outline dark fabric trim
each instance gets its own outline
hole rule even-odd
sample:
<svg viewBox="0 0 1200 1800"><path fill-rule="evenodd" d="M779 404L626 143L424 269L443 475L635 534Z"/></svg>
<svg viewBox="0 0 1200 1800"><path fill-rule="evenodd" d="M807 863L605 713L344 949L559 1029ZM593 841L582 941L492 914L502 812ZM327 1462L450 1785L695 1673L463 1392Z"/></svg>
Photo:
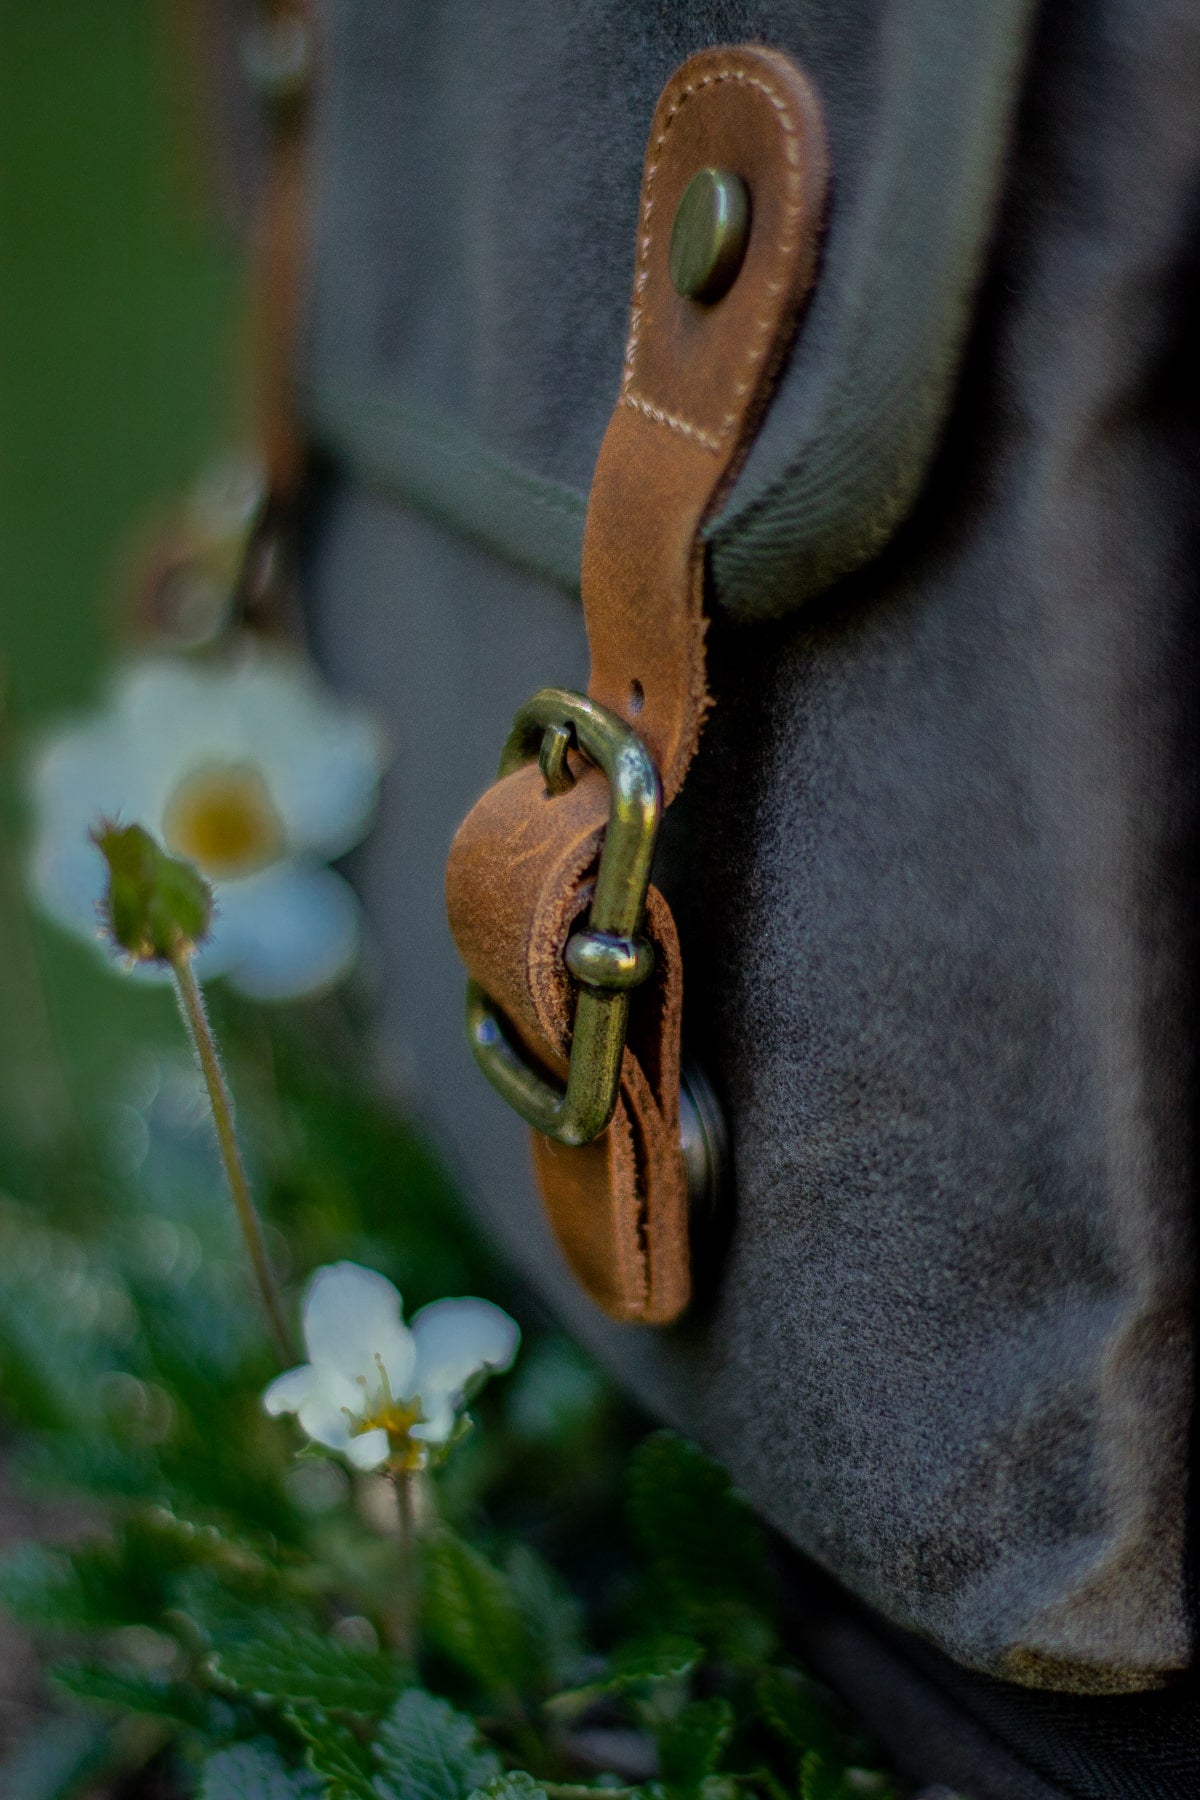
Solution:
<svg viewBox="0 0 1200 1800"><path fill-rule="evenodd" d="M888 9L875 144L865 158L868 176L852 218L838 223L837 270L823 315L819 355L807 355L804 331L788 378L727 509L709 531L714 591L727 613L744 620L782 616L876 554L902 521L922 485L950 401L975 293L993 230L1032 12L1029 0L996 0L980 7L911 2Z"/></svg>

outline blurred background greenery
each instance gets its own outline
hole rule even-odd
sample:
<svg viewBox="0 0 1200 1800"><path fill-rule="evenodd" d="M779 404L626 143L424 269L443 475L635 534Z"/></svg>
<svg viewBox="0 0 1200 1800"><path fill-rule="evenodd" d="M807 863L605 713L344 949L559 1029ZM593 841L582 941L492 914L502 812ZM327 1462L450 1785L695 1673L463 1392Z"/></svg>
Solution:
<svg viewBox="0 0 1200 1800"><path fill-rule="evenodd" d="M175 1028L167 997L111 980L85 948L22 916L15 884L21 846L20 745L39 724L86 698L120 629L122 587L136 544L234 430L245 280L243 246L219 191L217 158L205 155L190 6L176 0L0 0L0 669L4 875L0 917L0 1138L8 1161L25 1159L64 1124L54 1050L66 1056L75 1105L87 1112L99 1102L132 1041ZM41 966L49 1012L40 1016L30 959Z"/></svg>

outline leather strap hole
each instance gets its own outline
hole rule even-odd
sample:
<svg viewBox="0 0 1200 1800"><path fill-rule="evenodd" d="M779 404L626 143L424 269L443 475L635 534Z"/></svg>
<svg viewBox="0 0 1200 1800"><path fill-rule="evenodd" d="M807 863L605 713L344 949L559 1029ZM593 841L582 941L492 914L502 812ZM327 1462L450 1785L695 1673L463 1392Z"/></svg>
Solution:
<svg viewBox="0 0 1200 1800"><path fill-rule="evenodd" d="M633 679L630 684L628 700L628 711L635 716L641 713L645 703L645 692L642 684L638 679Z"/></svg>

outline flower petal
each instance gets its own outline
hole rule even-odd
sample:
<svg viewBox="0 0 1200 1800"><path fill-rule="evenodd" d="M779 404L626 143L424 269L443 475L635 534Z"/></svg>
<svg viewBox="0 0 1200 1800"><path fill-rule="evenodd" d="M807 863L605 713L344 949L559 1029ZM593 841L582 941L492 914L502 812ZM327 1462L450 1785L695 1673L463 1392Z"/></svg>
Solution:
<svg viewBox="0 0 1200 1800"><path fill-rule="evenodd" d="M217 907L212 930L212 962L198 965L204 975L226 969L232 982L243 992L257 999L286 999L328 988L345 974L357 955L360 929L359 905L347 883L332 870L281 863L243 880L216 884Z"/></svg>
<svg viewBox="0 0 1200 1800"><path fill-rule="evenodd" d="M379 1467L391 1453L387 1431L381 1428L375 1428L351 1438L344 1452L350 1462L362 1470L369 1470Z"/></svg>
<svg viewBox="0 0 1200 1800"><path fill-rule="evenodd" d="M407 1396L417 1354L412 1335L401 1319L401 1297L392 1283L376 1272L346 1261L319 1269L310 1282L305 1299L303 1325L306 1348L314 1365L358 1386L359 1395L377 1393L380 1383L377 1358L381 1359L394 1397Z"/></svg>
<svg viewBox="0 0 1200 1800"><path fill-rule="evenodd" d="M276 1416L286 1413L295 1413L311 1397L315 1384L321 1379L312 1364L303 1364L286 1371L272 1381L262 1395L262 1404L269 1415Z"/></svg>
<svg viewBox="0 0 1200 1800"><path fill-rule="evenodd" d="M247 753L261 767L294 848L328 857L340 854L361 838L372 815L385 754L383 735L374 717L366 710L330 693L302 661L277 654L258 656L239 671L239 711L243 720Z"/></svg>
<svg viewBox="0 0 1200 1800"><path fill-rule="evenodd" d="M516 1322L498 1306L476 1297L442 1299L421 1309L413 1318L411 1329L416 1346L416 1367L413 1377L413 1389L421 1397L427 1420L438 1421L444 1402L457 1405L469 1380L484 1371L508 1369L516 1354L521 1336Z"/></svg>
<svg viewBox="0 0 1200 1800"><path fill-rule="evenodd" d="M315 1388L297 1411L298 1423L311 1439L334 1451L345 1452L353 1441L357 1415L352 1409L338 1404L334 1390L322 1385Z"/></svg>
<svg viewBox="0 0 1200 1800"><path fill-rule="evenodd" d="M410 1437L432 1445L439 1445L447 1442L455 1427L457 1415L451 1396L443 1390L434 1393L431 1400L422 1395L424 1410L422 1420L410 1428Z"/></svg>
<svg viewBox="0 0 1200 1800"><path fill-rule="evenodd" d="M271 1383L262 1395L262 1403L269 1414L294 1413L301 1427L311 1439L337 1451L345 1451L353 1439L354 1429L360 1416L364 1397L362 1389L334 1372L307 1363L285 1372Z"/></svg>

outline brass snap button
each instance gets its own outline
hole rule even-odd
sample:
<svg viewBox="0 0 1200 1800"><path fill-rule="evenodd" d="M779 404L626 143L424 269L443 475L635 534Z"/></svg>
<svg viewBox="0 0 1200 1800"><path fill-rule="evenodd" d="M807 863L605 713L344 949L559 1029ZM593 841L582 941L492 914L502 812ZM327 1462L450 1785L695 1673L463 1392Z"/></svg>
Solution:
<svg viewBox="0 0 1200 1800"><path fill-rule="evenodd" d="M705 303L712 303L726 294L740 269L749 235L750 203L747 186L734 172L708 166L695 173L679 202L672 228L669 250L669 270L674 287L681 296Z"/></svg>

